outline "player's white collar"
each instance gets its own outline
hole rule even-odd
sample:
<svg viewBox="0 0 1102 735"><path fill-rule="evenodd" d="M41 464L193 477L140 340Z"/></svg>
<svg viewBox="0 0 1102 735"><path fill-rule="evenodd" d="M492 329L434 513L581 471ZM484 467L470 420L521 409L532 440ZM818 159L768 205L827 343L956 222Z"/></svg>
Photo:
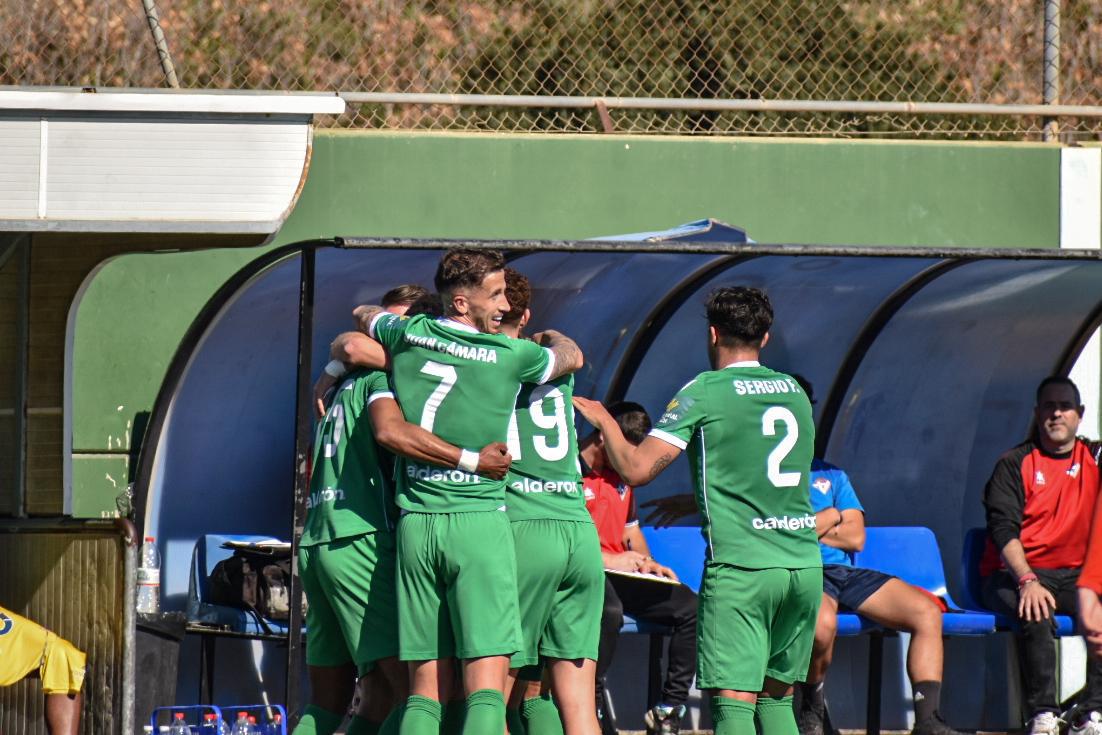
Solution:
<svg viewBox="0 0 1102 735"><path fill-rule="evenodd" d="M444 326L461 331L478 334L479 330L467 324L459 322L453 319L444 317L438 317L437 321Z"/></svg>
<svg viewBox="0 0 1102 735"><path fill-rule="evenodd" d="M755 367L760 367L760 362L755 360L746 360L742 361L736 361L724 366L722 369L734 367L738 368Z"/></svg>

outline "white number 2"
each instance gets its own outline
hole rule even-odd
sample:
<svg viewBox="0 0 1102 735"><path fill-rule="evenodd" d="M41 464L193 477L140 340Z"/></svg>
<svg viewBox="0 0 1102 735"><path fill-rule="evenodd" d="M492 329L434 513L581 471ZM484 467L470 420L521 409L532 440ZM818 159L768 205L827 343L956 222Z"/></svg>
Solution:
<svg viewBox="0 0 1102 735"><path fill-rule="evenodd" d="M776 436L776 426L777 422L784 422L785 436L767 457L767 477L773 485L779 488L796 487L800 482L802 472L781 472L780 468L781 464L797 443L799 432L798 422L792 412L786 408L778 406L774 406L767 409L762 416L762 435L769 437Z"/></svg>
<svg viewBox="0 0 1102 735"><path fill-rule="evenodd" d="M427 360L420 372L442 379L440 383L429 396L424 406L420 422L420 427L427 431L432 432L437 411L447 395L454 386L457 379L457 373L454 366L446 365Z"/></svg>

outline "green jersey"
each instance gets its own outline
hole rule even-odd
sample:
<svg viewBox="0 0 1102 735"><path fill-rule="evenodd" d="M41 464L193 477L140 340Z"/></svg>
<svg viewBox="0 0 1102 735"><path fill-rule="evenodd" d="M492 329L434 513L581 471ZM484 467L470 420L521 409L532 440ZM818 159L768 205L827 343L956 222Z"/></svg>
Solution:
<svg viewBox="0 0 1102 735"><path fill-rule="evenodd" d="M751 362L738 362L719 370L701 373L673 397L651 435L683 450L688 446L695 492L710 560L752 569L779 568L795 569L821 566L814 520L809 501L809 473L814 450L814 427L809 400L793 378Z"/></svg>
<svg viewBox="0 0 1102 735"><path fill-rule="evenodd" d="M554 371L554 354L530 341L512 339L504 335L482 333L459 322L420 315L408 318L382 313L373 320L370 333L387 348L391 358L393 385L406 420L457 446L474 451L490 443L506 441L513 409L522 383L544 384ZM402 509L419 512L456 512L494 510L505 505L505 480L494 480L458 469L427 464L401 457L396 475L398 480L397 503Z"/></svg>
<svg viewBox="0 0 1102 735"><path fill-rule="evenodd" d="M574 382L572 375L565 375L542 386L524 385L518 397L509 430L508 444L512 462L507 480L508 498L508 513L510 520L563 520L592 522L585 506L578 455L572 399Z"/></svg>
<svg viewBox="0 0 1102 735"><path fill-rule="evenodd" d="M380 398L394 398L385 372L364 370L351 373L338 387L328 411L318 427L314 446L308 511L301 545L315 545L370 532L395 530L397 514L392 484L389 479L393 457L376 444L367 405Z"/></svg>

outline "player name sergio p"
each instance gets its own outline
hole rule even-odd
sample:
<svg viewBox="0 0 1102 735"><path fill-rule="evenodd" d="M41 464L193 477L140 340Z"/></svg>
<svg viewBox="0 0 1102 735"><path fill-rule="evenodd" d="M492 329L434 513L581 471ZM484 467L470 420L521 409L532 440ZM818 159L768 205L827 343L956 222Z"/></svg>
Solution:
<svg viewBox="0 0 1102 735"><path fill-rule="evenodd" d="M498 364L498 357L495 350L488 348L467 346L440 339L409 334L403 334L403 338L407 343L427 349L433 350L469 360L474 360L494 364Z"/></svg>
<svg viewBox="0 0 1102 735"><path fill-rule="evenodd" d="M737 379L732 381L737 395L754 395L788 393L798 393L802 392L795 380L791 378L783 378L779 379L751 380Z"/></svg>

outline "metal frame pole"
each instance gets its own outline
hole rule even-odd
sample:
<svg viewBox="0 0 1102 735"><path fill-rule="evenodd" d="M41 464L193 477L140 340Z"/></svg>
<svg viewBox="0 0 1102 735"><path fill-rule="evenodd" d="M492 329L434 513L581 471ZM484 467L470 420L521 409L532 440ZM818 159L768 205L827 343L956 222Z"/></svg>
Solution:
<svg viewBox="0 0 1102 735"><path fill-rule="evenodd" d="M1060 24L1061 10L1061 0L1045 0L1044 5L1043 89L1043 104L1048 105L1060 105L1061 49ZM1059 127L1057 118L1050 116L1044 118L1043 137L1044 142L1054 142L1058 139Z"/></svg>
<svg viewBox="0 0 1102 735"><path fill-rule="evenodd" d="M312 421L312 396L311 371L316 249L304 246L301 257L296 414L294 471L294 495L292 513L292 576L291 580L286 682L286 704L291 727L297 722L301 714L302 694L300 683L304 654L301 632L303 623L302 604L302 588L299 577L297 552L305 521L309 478L309 461Z"/></svg>

